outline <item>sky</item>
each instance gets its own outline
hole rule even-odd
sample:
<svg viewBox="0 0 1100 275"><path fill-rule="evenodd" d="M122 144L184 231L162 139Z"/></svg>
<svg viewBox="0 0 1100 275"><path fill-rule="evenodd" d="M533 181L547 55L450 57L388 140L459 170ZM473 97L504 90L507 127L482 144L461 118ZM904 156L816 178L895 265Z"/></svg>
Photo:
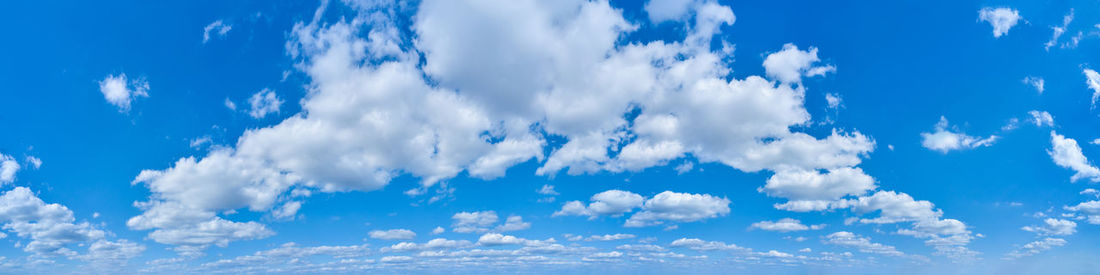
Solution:
<svg viewBox="0 0 1100 275"><path fill-rule="evenodd" d="M0 210L0 273L327 274L746 274L1091 274L1100 270L1100 186L1100 135L1096 131L1100 116L1100 1L726 1L704 0L593 1L443 1L330 0L324 1L67 1L6 3L0 14L8 39L0 48Z"/></svg>

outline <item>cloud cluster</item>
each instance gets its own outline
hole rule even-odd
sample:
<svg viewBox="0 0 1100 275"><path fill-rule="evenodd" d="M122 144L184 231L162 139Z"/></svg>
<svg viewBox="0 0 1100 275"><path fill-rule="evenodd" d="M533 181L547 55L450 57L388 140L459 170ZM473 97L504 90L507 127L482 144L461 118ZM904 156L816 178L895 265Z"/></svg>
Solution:
<svg viewBox="0 0 1100 275"><path fill-rule="evenodd" d="M633 172L686 159L699 163L718 163L746 172L766 171L775 173L760 191L789 201L781 209L804 211L840 208L871 209L876 206L853 206L872 197L846 200L875 190L874 180L856 166L874 149L875 141L859 132L837 129L822 138L796 131L812 121L804 105L806 92L802 79L836 72L836 66L822 63L818 48L789 44L763 57L764 76L731 77L728 64L733 50L728 41L712 39L736 20L730 8L711 1L653 1L646 6L652 24L669 21L684 24L683 38L671 41L625 41L643 22L630 22L606 1L499 1L471 2L430 0L416 5L410 27L401 27L396 16L411 7L384 2L351 4L355 15L333 22L323 22L324 5L313 20L295 24L286 48L309 80L301 111L272 126L246 131L232 147L213 149L204 156L182 158L168 168L144 170L133 180L152 191L148 200L135 204L144 212L127 223L131 229L150 230L151 240L192 249L273 235L262 223L230 220L224 213L245 209L278 218L292 217L312 192L372 191L384 187L395 177L407 175L419 179L422 187L409 191L414 195L461 174L483 179L499 178L518 163L537 162L537 175ZM729 214L729 200L706 194L663 192L648 198L624 191L593 195L592 203L568 202L556 215L613 216L632 212L624 226L654 226L698 221ZM460 233L517 230L530 226L517 216L496 227L496 213L473 212L455 216L453 231ZM925 203L914 206L927 208L923 217L895 217L891 221L915 222L920 235L937 241L945 224L960 235L961 222L943 219ZM992 142L954 136L962 144L972 146ZM940 129L937 139L953 133ZM909 198L903 193L878 193Z"/></svg>
<svg viewBox="0 0 1100 275"><path fill-rule="evenodd" d="M40 199L26 187L16 187L0 195L0 227L28 241L24 244L16 244L23 250L42 258L65 257L87 261L98 267L117 267L125 264L128 260L137 256L144 250L144 246L122 239L114 241L106 240L110 233L102 230L87 222L77 222L71 210L64 206L56 203L48 204ZM73 248L87 246L87 252L82 254Z"/></svg>
<svg viewBox="0 0 1100 275"><path fill-rule="evenodd" d="M560 211L555 212L552 216L589 216L591 220L601 216L619 216L633 211L638 208L642 210L631 215L624 223L624 227L642 227L659 225L667 223L677 223L692 222L726 215L730 211L728 199L704 194L694 194L665 191L647 199L635 193L619 190L608 190L592 196L591 201L587 206L579 201L570 201L565 203Z"/></svg>

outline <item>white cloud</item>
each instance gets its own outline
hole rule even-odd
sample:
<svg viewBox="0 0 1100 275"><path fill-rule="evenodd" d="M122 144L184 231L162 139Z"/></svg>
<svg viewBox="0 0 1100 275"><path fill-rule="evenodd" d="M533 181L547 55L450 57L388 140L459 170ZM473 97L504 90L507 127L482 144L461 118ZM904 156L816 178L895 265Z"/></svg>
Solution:
<svg viewBox="0 0 1100 275"><path fill-rule="evenodd" d="M561 210L554 213L553 216L574 215L589 216L593 218L603 215L620 215L624 213L629 212L642 205L645 199L640 195L631 192L619 190L608 190L594 195L589 199L593 202L586 207L580 201L571 201L566 203Z"/></svg>
<svg viewBox="0 0 1100 275"><path fill-rule="evenodd" d="M692 0L650 0L645 4L644 8L651 22L656 23L672 20L680 20L687 16L692 5L698 1Z"/></svg>
<svg viewBox="0 0 1100 275"><path fill-rule="evenodd" d="M559 194L559 193L554 190L554 185L544 184L541 188L537 190L538 195L539 194L551 196L555 196Z"/></svg>
<svg viewBox="0 0 1100 275"><path fill-rule="evenodd" d="M165 243L197 247L236 240L262 238L274 233L254 221L229 221L222 213L243 209L285 217L292 190L327 192L378 190L400 175L419 179L422 190L462 174L483 179L502 177L509 167L533 160L539 164L536 175L638 171L690 156L695 163L720 163L745 172L792 170L808 171L853 168L874 148L874 140L858 132L836 129L822 139L796 130L812 121L804 107L805 93L800 78L835 71L835 66L819 64L816 47L803 51L791 44L765 57L765 73L772 81L760 76L731 77L729 51L712 51L711 42L722 26L735 22L731 9L710 1L687 5L694 22L686 25L684 40L621 43L626 34L638 28L607 2L533 1L422 1L408 31L389 16L399 13L393 5L352 5L355 14L337 22L321 22L322 6L314 20L295 24L286 48L307 80L301 111L272 126L246 131L231 147L212 150L204 156L182 158L165 169L144 171L133 181L150 189L150 200L137 205L144 212L127 223L135 230L153 230L149 238ZM591 216L643 209L628 220L640 224L694 221L728 214L728 200L710 196L667 192L657 197L683 197L683 202L626 202L627 209L611 204L569 202L558 212ZM488 232L496 223L457 225L454 231ZM625 114L636 111L638 115L631 123ZM564 142L551 144L548 135Z"/></svg>
<svg viewBox="0 0 1100 275"><path fill-rule="evenodd" d="M695 238L682 238L675 240L669 244L670 247L683 248L700 251L725 250L748 251L750 250L733 244L727 244L723 242L715 241L706 241Z"/></svg>
<svg viewBox="0 0 1100 275"><path fill-rule="evenodd" d="M230 30L232 29L232 25L226 24L221 19L215 21L204 27L203 32L203 44L207 43L212 37L225 37Z"/></svg>
<svg viewBox="0 0 1100 275"><path fill-rule="evenodd" d="M1039 94L1043 94L1045 87L1045 83L1044 79L1040 77L1028 76L1023 79L1023 83L1024 83L1031 86L1035 88Z"/></svg>
<svg viewBox="0 0 1100 275"><path fill-rule="evenodd" d="M786 232L812 230L816 230L824 228L825 224L812 225L808 226L802 224L799 220L791 218L784 218L777 221L763 221L754 223L749 227L769 231Z"/></svg>
<svg viewBox="0 0 1100 275"><path fill-rule="evenodd" d="M156 229L149 234L149 238L160 243L181 246L177 249L187 255L194 255L198 251L212 244L220 246L227 246L229 241L259 239L272 236L274 233L261 224L254 222L238 222L227 220L217 216L214 212L195 209L176 202L168 202L153 201L134 203L138 208L144 210L143 214L133 217L127 221L127 227L136 230L143 230Z"/></svg>
<svg viewBox="0 0 1100 275"><path fill-rule="evenodd" d="M850 200L845 200L835 203L830 207L843 208L851 207L854 211L861 213L868 213L877 212L879 217L855 219L862 223L869 224L881 224L905 222L912 222L912 229L898 229L898 234L927 239L925 243L935 249L937 254L947 256L957 261L971 260L978 254L965 247L974 237L963 222L953 219L944 219L942 211L938 209L929 201L916 200L907 194L890 191L878 191L872 195Z"/></svg>
<svg viewBox="0 0 1100 275"><path fill-rule="evenodd" d="M1087 188L1079 192L1079 194L1084 195L1089 195L1100 196L1100 190L1095 189L1091 188Z"/></svg>
<svg viewBox="0 0 1100 275"><path fill-rule="evenodd" d="M677 173L678 174L683 174L692 171L694 168L694 164L691 162L686 162L682 164L675 167L674 169Z"/></svg>
<svg viewBox="0 0 1100 275"><path fill-rule="evenodd" d="M527 222L524 222L521 216L511 215L506 219L505 223L495 228L495 230L500 232L524 230L530 228L531 224Z"/></svg>
<svg viewBox="0 0 1100 275"><path fill-rule="evenodd" d="M1093 182L1100 182L1100 169L1092 165L1083 154L1075 139L1068 138L1051 131L1051 137L1052 149L1048 153L1056 165L1073 170L1076 173L1070 177L1071 181L1076 181L1080 179L1087 179Z"/></svg>
<svg viewBox="0 0 1100 275"><path fill-rule="evenodd" d="M1091 224L1100 224L1100 200L1089 201L1080 203L1074 206L1065 206L1064 209L1071 211L1080 212L1084 213L1087 217L1087 221Z"/></svg>
<svg viewBox="0 0 1100 275"><path fill-rule="evenodd" d="M638 207L642 210L632 215L625 221L624 226L629 227L640 227L660 225L666 222L692 222L725 215L729 213L729 200L705 194L678 193L669 191L662 192L648 199L634 193L618 190L609 190L597 194L590 198L593 202L586 206L579 201L571 201L564 204L561 210L555 212L552 216L566 216L570 215L583 216L588 216L593 219L599 216L618 216L632 211Z"/></svg>
<svg viewBox="0 0 1100 275"><path fill-rule="evenodd" d="M35 169L39 169L43 163L42 160L34 156L26 156L25 161L29 164ZM0 166L0 170L3 170L2 165L1 163ZM1 171L0 174L4 174ZM1 176L0 176L1 179L3 177ZM0 180L1 183L3 181L1 180Z"/></svg>
<svg viewBox="0 0 1100 275"><path fill-rule="evenodd" d="M1059 238L1046 238L1026 244L1006 255L1010 258L1019 258L1034 255L1053 248L1063 246L1067 244L1066 240Z"/></svg>
<svg viewBox="0 0 1100 275"><path fill-rule="evenodd" d="M800 212L816 210L823 210L828 207L829 202L836 200L848 195L861 195L876 188L874 179L866 174L859 168L835 168L824 174L818 171L790 170L780 170L767 180L767 184L757 190L773 197L783 197L791 201L777 206L777 208Z"/></svg>
<svg viewBox="0 0 1100 275"><path fill-rule="evenodd" d="M886 245L879 243L875 243L871 242L870 238L860 236L850 232L844 231L840 231L827 235L824 241L826 244L830 244L854 248L865 253L872 253L893 256L904 256L905 254L899 251L893 246Z"/></svg>
<svg viewBox="0 0 1100 275"><path fill-rule="evenodd" d="M224 101L224 105L227 106L225 107L231 110L236 111L237 109L236 103L235 103L231 100L228 98L227 97Z"/></svg>
<svg viewBox="0 0 1100 275"><path fill-rule="evenodd" d="M202 264L195 270L188 270L189 273L271 273L325 269L329 266L319 265L312 260L321 257L330 258L334 261L354 265L370 264L371 262L357 260L370 254L370 250L366 244L356 245L330 246L320 246L304 247L292 242L281 245L275 248L233 258L226 258ZM171 271L181 271L182 268L176 267Z"/></svg>
<svg viewBox="0 0 1100 275"><path fill-rule="evenodd" d="M72 211L61 204L47 204L25 187L16 187L0 195L0 222L3 228L15 233L19 237L30 241L22 246L23 250L44 257L60 256L73 257L99 263L112 262L118 264L141 253L144 247L125 240L112 242L105 239L110 233L99 229L87 222L77 223ZM83 247L87 245L88 254L80 254L72 249L78 246Z"/></svg>
<svg viewBox="0 0 1100 275"><path fill-rule="evenodd" d="M436 235L444 233L446 230L442 227L438 226L434 229L433 229L431 233L434 235Z"/></svg>
<svg viewBox="0 0 1100 275"><path fill-rule="evenodd" d="M1041 127L1045 126L1052 127L1054 126L1054 120L1052 115L1045 111L1041 111L1033 110L1028 112L1032 117L1031 121L1037 126Z"/></svg>
<svg viewBox="0 0 1100 275"><path fill-rule="evenodd" d="M935 126L935 131L931 133L921 133L922 141L922 146L929 149L943 153L946 153L952 150L962 150L988 146L992 145L998 137L994 135L984 138L970 136L961 132L953 132L949 127L947 119L941 115L940 121Z"/></svg>
<svg viewBox="0 0 1100 275"><path fill-rule="evenodd" d="M109 75L99 83L99 90L107 101L118 108L120 112L126 112L130 110L132 101L139 97L148 97L149 83L143 80L128 80L126 74L121 74L117 76L113 75Z"/></svg>
<svg viewBox="0 0 1100 275"><path fill-rule="evenodd" d="M618 233L616 234L593 235L586 238L583 240L590 241L610 241L627 239L631 239L637 237L632 234L626 234Z"/></svg>
<svg viewBox="0 0 1100 275"><path fill-rule="evenodd" d="M465 240L452 240L441 238L437 238L421 244L409 242L403 242L379 249L382 253L392 252L401 252L438 249L448 249L461 248L473 246L472 242Z"/></svg>
<svg viewBox="0 0 1100 275"><path fill-rule="evenodd" d="M189 147L196 149L202 148L203 146L207 144L212 143L212 139L209 135L205 135L200 137L192 139L189 143Z"/></svg>
<svg viewBox="0 0 1100 275"><path fill-rule="evenodd" d="M14 181L16 173L22 168L16 160L12 157L4 154L0 154L0 185L10 183Z"/></svg>
<svg viewBox="0 0 1100 275"><path fill-rule="evenodd" d="M841 106L842 102L842 100L840 96L836 94L832 93L826 93L825 96L827 107L831 109L836 109Z"/></svg>
<svg viewBox="0 0 1100 275"><path fill-rule="evenodd" d="M508 235L504 235L497 233L489 233L481 236L477 243L484 246L507 245L511 245L522 244L528 240L520 238L513 236Z"/></svg>
<svg viewBox="0 0 1100 275"><path fill-rule="evenodd" d="M370 238L385 240L409 240L415 238L416 233L410 230L404 229L391 229L389 230L374 230L369 232L368 234Z"/></svg>
<svg viewBox="0 0 1100 275"><path fill-rule="evenodd" d="M1011 28L1016 25L1021 18L1018 11L1014 9L1002 7L996 8L985 7L979 10L979 20L987 22L993 27L993 33L994 37L998 38L1008 33Z"/></svg>
<svg viewBox="0 0 1100 275"><path fill-rule="evenodd" d="M767 76L784 83L800 83L802 76L819 76L836 70L835 66L830 65L820 66L813 66L813 64L821 61L817 55L818 49L814 47L810 47L808 52L799 50L794 44L784 44L782 50L768 55L763 63Z"/></svg>
<svg viewBox="0 0 1100 275"><path fill-rule="evenodd" d="M459 233L463 233L484 232L488 231L490 226L498 222L498 217L495 211L480 211L476 212L460 212L453 215L454 224L452 226L452 231Z"/></svg>
<svg viewBox="0 0 1100 275"><path fill-rule="evenodd" d="M497 233L488 233L479 237L477 244L483 246L517 245L532 246L543 246L550 245L556 241L552 238L545 240L530 240L509 235L504 235Z"/></svg>
<svg viewBox="0 0 1100 275"><path fill-rule="evenodd" d="M1094 109L1097 101L1100 97L1100 74L1095 71L1091 69L1086 68L1082 70L1086 77L1086 83L1088 87L1094 91L1092 96L1091 103Z"/></svg>
<svg viewBox="0 0 1100 275"><path fill-rule="evenodd" d="M88 246L88 253L77 257L82 260L92 263L94 267L106 269L113 269L126 265L130 259L138 257L145 251L146 247L142 245L123 239L114 242L100 239Z"/></svg>
<svg viewBox="0 0 1100 275"><path fill-rule="evenodd" d="M273 90L268 89L264 89L252 95L249 99L250 108L249 115L257 119L265 117L267 114L279 112L280 106L284 103L283 100L279 99Z"/></svg>
<svg viewBox="0 0 1100 275"><path fill-rule="evenodd" d="M642 211L634 214L625 222L624 227L639 227L659 225L668 222L692 222L727 215L730 211L730 200L705 194L678 193L669 191L664 191L647 200L641 207Z"/></svg>
<svg viewBox="0 0 1100 275"><path fill-rule="evenodd" d="M1026 226L1021 228L1022 230L1037 233L1041 235L1071 235L1075 233L1077 224L1073 221L1053 218L1048 218L1044 220L1044 224L1040 226Z"/></svg>
<svg viewBox="0 0 1100 275"><path fill-rule="evenodd" d="M1063 24L1060 26L1051 26L1053 32L1052 37L1048 42L1044 44L1044 49L1048 50L1056 44L1059 39L1064 33L1069 24L1071 23L1074 18L1074 11L1072 8L1069 13L1063 17Z"/></svg>

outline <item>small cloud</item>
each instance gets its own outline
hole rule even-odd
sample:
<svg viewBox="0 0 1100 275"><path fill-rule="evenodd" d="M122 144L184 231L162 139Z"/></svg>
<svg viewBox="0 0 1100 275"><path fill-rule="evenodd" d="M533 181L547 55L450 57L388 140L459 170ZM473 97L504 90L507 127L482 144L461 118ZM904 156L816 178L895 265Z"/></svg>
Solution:
<svg viewBox="0 0 1100 275"><path fill-rule="evenodd" d="M1038 93L1041 94L1044 92L1045 80L1040 77L1028 76L1023 79L1023 83L1024 83L1035 88Z"/></svg>
<svg viewBox="0 0 1100 275"><path fill-rule="evenodd" d="M125 74L109 75L99 83L99 89L109 103L116 106L120 112L126 112L130 110L132 101L139 97L148 97L149 83L143 80L129 80Z"/></svg>
<svg viewBox="0 0 1100 275"><path fill-rule="evenodd" d="M24 159L26 159L26 163L30 164L34 169L36 169L40 168L42 164L42 160L36 157L32 156L28 156Z"/></svg>
<svg viewBox="0 0 1100 275"><path fill-rule="evenodd" d="M249 100L250 108L249 115L257 119L265 117L267 114L279 112L281 104L285 102L278 98L274 91L269 89L264 89L252 95Z"/></svg>
<svg viewBox="0 0 1100 275"><path fill-rule="evenodd" d="M225 37L232 28L232 26L223 22L223 20L217 20L204 27L203 38L203 44L207 43L212 37Z"/></svg>
<svg viewBox="0 0 1100 275"><path fill-rule="evenodd" d="M1016 25L1021 18L1018 11L1013 9L1004 7L996 8L985 7L979 10L979 20L987 22L993 27L993 34L996 39L1008 33L1011 28Z"/></svg>

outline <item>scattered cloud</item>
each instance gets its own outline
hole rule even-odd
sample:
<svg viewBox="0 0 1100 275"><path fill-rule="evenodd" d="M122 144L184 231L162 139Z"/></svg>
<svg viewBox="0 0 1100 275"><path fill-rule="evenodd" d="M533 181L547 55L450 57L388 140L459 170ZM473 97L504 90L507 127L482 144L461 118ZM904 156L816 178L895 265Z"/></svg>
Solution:
<svg viewBox="0 0 1100 275"><path fill-rule="evenodd" d="M209 24L203 28L203 44L207 43L210 39L214 38L218 38L225 37L232 28L232 25L227 24L219 19Z"/></svg>
<svg viewBox="0 0 1100 275"><path fill-rule="evenodd" d="M1003 7L994 8L986 7L979 10L979 20L987 22L993 27L993 34L996 39L1008 33L1011 28L1016 25L1021 18L1018 11L1014 9Z"/></svg>
<svg viewBox="0 0 1100 275"><path fill-rule="evenodd" d="M249 99L250 108L249 115L257 119L265 117L267 114L279 112L280 106L284 103L283 100L279 99L273 90L268 89L264 89L252 95Z"/></svg>
<svg viewBox="0 0 1100 275"><path fill-rule="evenodd" d="M1076 173L1070 177L1071 181L1076 181L1082 179L1087 179L1093 182L1100 182L1100 169L1092 165L1085 156L1075 140L1058 134L1054 131L1051 131L1051 140L1052 148L1048 152L1055 164L1061 167L1073 170Z"/></svg>
<svg viewBox="0 0 1100 275"><path fill-rule="evenodd" d="M921 133L922 141L922 146L928 149L944 153L954 150L961 150L991 146L998 138L995 134L985 138L970 136L961 132L955 132L949 126L948 121L945 117L941 116L940 121L936 124L932 133Z"/></svg>
<svg viewBox="0 0 1100 275"><path fill-rule="evenodd" d="M149 83L143 80L129 80L125 74L118 75L109 75L99 83L99 89L108 103L112 104L118 108L120 112L128 112L131 108L132 101L137 98L142 97L148 97Z"/></svg>
<svg viewBox="0 0 1100 275"><path fill-rule="evenodd" d="M416 237L416 233L410 230L404 229L391 229L389 230L374 230L369 232L369 237L374 239L389 240L410 240Z"/></svg>
<svg viewBox="0 0 1100 275"><path fill-rule="evenodd" d="M803 225L799 220L791 218L784 218L777 221L763 221L754 223L749 227L752 228L768 231L787 232L797 231L814 230L825 228L825 224L809 225Z"/></svg>

